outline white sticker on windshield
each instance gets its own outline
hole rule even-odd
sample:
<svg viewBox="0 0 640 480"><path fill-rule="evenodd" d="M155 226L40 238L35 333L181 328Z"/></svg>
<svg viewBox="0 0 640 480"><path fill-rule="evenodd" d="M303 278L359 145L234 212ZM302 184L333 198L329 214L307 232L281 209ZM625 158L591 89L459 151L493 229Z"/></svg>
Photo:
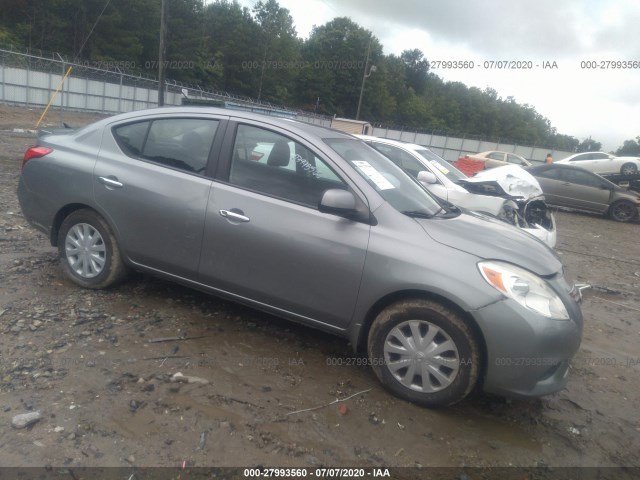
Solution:
<svg viewBox="0 0 640 480"><path fill-rule="evenodd" d="M434 160L431 160L430 163L442 173L446 175L447 173L448 175L449 171L445 166Z"/></svg>
<svg viewBox="0 0 640 480"><path fill-rule="evenodd" d="M393 184L387 180L384 176L371 165L366 161L352 161L352 163L364 173L380 190L384 190L391 189L395 188Z"/></svg>

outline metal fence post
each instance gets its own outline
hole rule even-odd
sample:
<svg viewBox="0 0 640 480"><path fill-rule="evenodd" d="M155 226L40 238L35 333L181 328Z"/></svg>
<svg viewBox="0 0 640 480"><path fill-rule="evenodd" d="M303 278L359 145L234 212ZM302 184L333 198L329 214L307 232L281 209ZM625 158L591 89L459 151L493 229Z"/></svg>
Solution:
<svg viewBox="0 0 640 480"><path fill-rule="evenodd" d="M66 86L63 84L61 89L59 93L60 97L60 107L61 111L64 110L64 100L68 97L64 95L64 91ZM61 67L61 80L63 79L66 73L64 60L57 52L56 54L60 59ZM57 60L53 60L54 62Z"/></svg>
<svg viewBox="0 0 640 480"><path fill-rule="evenodd" d="M2 55L2 60L0 81L1 93L0 98L2 101L6 101L5 96L5 70L4 55Z"/></svg>
<svg viewBox="0 0 640 480"><path fill-rule="evenodd" d="M26 77L25 88L25 105L29 105L30 83L30 61L28 58L27 63Z"/></svg>
<svg viewBox="0 0 640 480"><path fill-rule="evenodd" d="M118 100L118 113L122 113L122 106L121 108L122 102L122 95L123 79L123 75L121 71L120 73L119 89Z"/></svg>
<svg viewBox="0 0 640 480"><path fill-rule="evenodd" d="M103 79L102 99L102 104L101 109L102 113L105 113L106 105L106 83L107 85L106 79Z"/></svg>
<svg viewBox="0 0 640 480"><path fill-rule="evenodd" d="M87 110L88 110L89 90L89 80L88 75L85 79L85 100L84 105L85 103L84 109Z"/></svg>

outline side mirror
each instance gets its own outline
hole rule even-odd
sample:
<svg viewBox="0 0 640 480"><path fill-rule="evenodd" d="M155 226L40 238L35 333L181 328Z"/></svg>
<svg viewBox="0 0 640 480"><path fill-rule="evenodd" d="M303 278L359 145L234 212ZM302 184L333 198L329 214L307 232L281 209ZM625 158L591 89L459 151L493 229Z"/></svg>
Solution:
<svg viewBox="0 0 640 480"><path fill-rule="evenodd" d="M435 175L431 172L427 171L420 171L417 176L417 180L422 183L431 184L435 184L437 183L437 179Z"/></svg>
<svg viewBox="0 0 640 480"><path fill-rule="evenodd" d="M373 225L377 223L376 219L371 214L368 208L361 202L357 200L354 194L349 191L341 189L330 189L325 191L319 203L319 212L337 215L348 219Z"/></svg>
<svg viewBox="0 0 640 480"><path fill-rule="evenodd" d="M348 191L340 189L329 189L324 192L319 204L319 212L328 213L344 216L351 216L356 213L356 200L354 195Z"/></svg>

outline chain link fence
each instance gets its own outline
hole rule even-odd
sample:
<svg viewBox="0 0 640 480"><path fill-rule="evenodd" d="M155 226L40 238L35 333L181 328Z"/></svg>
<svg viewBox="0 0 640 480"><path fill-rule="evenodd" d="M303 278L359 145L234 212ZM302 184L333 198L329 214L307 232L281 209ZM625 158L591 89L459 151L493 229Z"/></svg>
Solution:
<svg viewBox="0 0 640 480"><path fill-rule="evenodd" d="M127 63L115 62L103 62L111 68L100 68L79 62L70 61L58 54L41 52L21 52L14 49L0 49L0 102L21 105L47 105L56 89L61 88L51 107L67 110L90 111L104 113L119 113L158 106L158 81L154 78L139 74L133 74L121 69ZM311 123L326 125L330 124L330 117L304 112L222 91L202 88L168 79L165 83L165 105L180 105L185 96L191 99L213 100L223 102L232 108L257 111L298 118ZM66 81L61 82L70 67L71 71Z"/></svg>
<svg viewBox="0 0 640 480"><path fill-rule="evenodd" d="M35 106L47 106L55 90L60 89L51 107L63 110L89 111L114 114L158 106L158 81L154 78L126 71L127 62L104 62L105 68L71 61L58 54L39 51L20 51L14 48L0 50L0 102L7 104ZM562 158L573 153L553 150L544 147L524 146L498 141L488 141L476 136L459 138L440 132L420 132L379 125L373 128L373 135L427 146L447 160L455 160L464 155L489 150L499 150L517 154L534 161L543 161L549 151L556 158ZM165 105L180 105L185 96L192 100L211 100L221 102L228 108L291 118L310 123L327 127L331 125L332 118L217 90L206 89L167 79L165 83ZM70 67L69 77L62 82Z"/></svg>

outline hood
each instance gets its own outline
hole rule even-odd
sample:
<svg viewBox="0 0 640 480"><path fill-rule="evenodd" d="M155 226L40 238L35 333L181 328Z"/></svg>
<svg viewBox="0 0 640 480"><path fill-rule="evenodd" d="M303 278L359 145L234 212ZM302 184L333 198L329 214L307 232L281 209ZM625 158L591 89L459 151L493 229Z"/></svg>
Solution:
<svg viewBox="0 0 640 480"><path fill-rule="evenodd" d="M468 253L484 259L501 260L523 267L541 276L547 276L555 274L562 270L562 263L553 250L549 248L539 240L517 228L495 219L474 212L467 211L455 218L416 219L428 235L437 242Z"/></svg>
<svg viewBox="0 0 640 480"><path fill-rule="evenodd" d="M458 181L464 186L475 193L482 193L486 195L518 197L528 200L533 198L542 196L543 192L538 182L530 173L515 165L508 165L500 167L480 171L472 177Z"/></svg>

